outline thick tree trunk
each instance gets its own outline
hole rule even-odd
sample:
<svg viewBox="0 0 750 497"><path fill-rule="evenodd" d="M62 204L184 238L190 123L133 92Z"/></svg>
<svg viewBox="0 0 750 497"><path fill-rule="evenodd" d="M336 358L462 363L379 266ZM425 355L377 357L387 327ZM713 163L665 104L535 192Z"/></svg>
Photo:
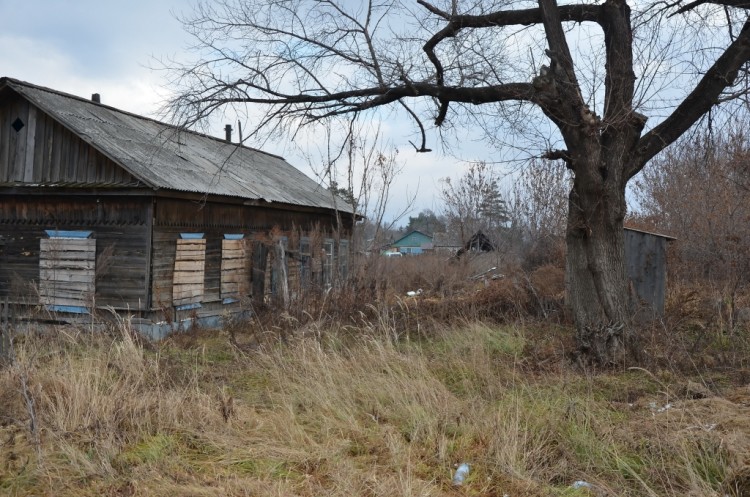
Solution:
<svg viewBox="0 0 750 497"><path fill-rule="evenodd" d="M633 350L633 333L630 312L630 296L625 264L623 222L626 210L624 183L616 172L622 170L622 164L609 163L598 167L600 178L587 174L577 174L569 199L569 212L566 238L567 246L567 273L568 298L576 324L576 357L581 360L602 365L618 363L628 359ZM613 177L607 178L607 171L613 171Z"/></svg>

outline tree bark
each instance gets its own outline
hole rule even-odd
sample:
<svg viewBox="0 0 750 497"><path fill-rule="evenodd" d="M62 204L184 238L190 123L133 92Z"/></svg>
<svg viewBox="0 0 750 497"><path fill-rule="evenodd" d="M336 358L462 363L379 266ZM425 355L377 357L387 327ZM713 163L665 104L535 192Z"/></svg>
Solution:
<svg viewBox="0 0 750 497"><path fill-rule="evenodd" d="M626 210L624 182L618 173L623 170L622 159L615 158L600 165L591 163L578 170L569 198L569 212L566 236L567 252L566 270L569 302L574 316L576 329L576 359L607 366L632 358L634 349L633 330L630 309L630 296L625 264L623 223ZM588 174L593 168L598 174ZM608 171L612 171L612 177L608 177Z"/></svg>

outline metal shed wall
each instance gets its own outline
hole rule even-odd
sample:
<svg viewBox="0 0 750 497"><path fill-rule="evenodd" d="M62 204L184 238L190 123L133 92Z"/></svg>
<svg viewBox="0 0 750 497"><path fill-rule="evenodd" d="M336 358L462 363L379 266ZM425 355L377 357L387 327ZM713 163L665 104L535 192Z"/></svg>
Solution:
<svg viewBox="0 0 750 497"><path fill-rule="evenodd" d="M625 247L626 268L628 276L641 303L657 315L661 316L664 312L666 281L666 246L668 238L663 236L635 230L625 229L624 235Z"/></svg>

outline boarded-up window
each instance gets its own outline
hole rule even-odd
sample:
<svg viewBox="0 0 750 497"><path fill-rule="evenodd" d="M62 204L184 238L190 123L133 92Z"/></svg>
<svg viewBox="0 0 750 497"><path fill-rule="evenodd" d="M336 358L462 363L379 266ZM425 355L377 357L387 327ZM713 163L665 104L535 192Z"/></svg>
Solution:
<svg viewBox="0 0 750 497"><path fill-rule="evenodd" d="M86 313L93 302L95 287L96 240L87 238L91 235L91 231L63 231L47 230L48 239L40 239L40 273L39 284L40 304L44 305L48 310L64 312Z"/></svg>
<svg viewBox="0 0 750 497"><path fill-rule="evenodd" d="M249 284L247 245L242 235L226 235L222 242L221 279L221 294L222 302L226 304L239 301L240 299L248 294Z"/></svg>
<svg viewBox="0 0 750 497"><path fill-rule="evenodd" d="M204 292L205 266L206 241L201 233L182 233L177 242L173 280L173 305L179 308L184 309L200 307Z"/></svg>

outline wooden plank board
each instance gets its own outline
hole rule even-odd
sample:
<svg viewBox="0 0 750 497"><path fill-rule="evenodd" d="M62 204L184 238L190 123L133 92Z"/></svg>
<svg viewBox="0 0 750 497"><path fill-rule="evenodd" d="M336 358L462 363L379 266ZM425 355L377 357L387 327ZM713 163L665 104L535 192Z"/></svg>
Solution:
<svg viewBox="0 0 750 497"><path fill-rule="evenodd" d="M222 252L222 259L226 260L237 259L246 259L246 252L241 250L226 250Z"/></svg>
<svg viewBox="0 0 750 497"><path fill-rule="evenodd" d="M204 261L176 261L174 265L174 269L175 273L182 272L197 272L195 271L204 272L205 263Z"/></svg>
<svg viewBox="0 0 750 497"><path fill-rule="evenodd" d="M225 282L229 283L232 282L236 282L243 281L247 280L247 273L243 271L242 272L238 271L231 272L222 272L221 280L222 284Z"/></svg>
<svg viewBox="0 0 750 497"><path fill-rule="evenodd" d="M52 289L42 288L40 287L39 291L40 297L56 298L71 299L79 299L82 301L86 300L86 301L90 300L93 295L93 292L83 292L76 290L67 290L56 288Z"/></svg>
<svg viewBox="0 0 750 497"><path fill-rule="evenodd" d="M66 266L68 264L77 264L78 262L85 261L89 262L95 266L94 262L95 258L95 254L91 253L90 257L87 253L85 257L71 257L69 253L62 253L58 255L54 254L51 256L47 253L40 253L40 260L44 260L50 262L54 264L58 264L61 268Z"/></svg>
<svg viewBox="0 0 750 497"><path fill-rule="evenodd" d="M203 284L204 280L204 273L201 271L197 271L195 272L176 272L173 279L174 285L183 284Z"/></svg>
<svg viewBox="0 0 750 497"><path fill-rule="evenodd" d="M197 298L197 301L201 301L203 297L204 293L202 288L197 289L195 288L188 288L182 289L179 287L173 289L172 296L173 302L186 298Z"/></svg>
<svg viewBox="0 0 750 497"><path fill-rule="evenodd" d="M201 251L195 250L177 250L175 260L204 260L206 256L205 251L199 250Z"/></svg>
<svg viewBox="0 0 750 497"><path fill-rule="evenodd" d="M178 239L176 245L179 252L180 249L193 250L205 250L206 243L206 239Z"/></svg>
<svg viewBox="0 0 750 497"><path fill-rule="evenodd" d="M29 183L33 182L34 161L37 123L37 114L35 106L31 105L29 108L27 127L27 144L24 167L23 180L25 183Z"/></svg>
<svg viewBox="0 0 750 497"><path fill-rule="evenodd" d="M197 283L175 283L173 286L174 291L183 291L187 289L198 291L203 291L204 286L202 282Z"/></svg>
<svg viewBox="0 0 750 497"><path fill-rule="evenodd" d="M244 259L233 259L229 260L222 260L221 265L221 272L232 270L240 270L245 269L247 265L247 261Z"/></svg>
<svg viewBox="0 0 750 497"><path fill-rule="evenodd" d="M173 302L176 302L180 300L191 299L197 299L196 301L200 302L203 295L202 289L199 291L187 291L173 292Z"/></svg>
<svg viewBox="0 0 750 497"><path fill-rule="evenodd" d="M44 281L40 281L40 291L52 291L50 292L62 291L94 292L95 287L93 281L85 282L60 282L52 280L48 280Z"/></svg>
<svg viewBox="0 0 750 497"><path fill-rule="evenodd" d="M46 247L42 246L40 249L40 254L44 254L49 258L67 258L74 259L91 260L95 259L95 253L96 255L95 247L91 247L85 250L68 250L64 246L52 247L48 246Z"/></svg>
<svg viewBox="0 0 750 497"><path fill-rule="evenodd" d="M63 261L57 260L49 260L41 259L39 262L39 267L45 269L95 269L95 261L91 260L67 260Z"/></svg>
<svg viewBox="0 0 750 497"><path fill-rule="evenodd" d="M85 282L89 281L93 282L95 277L95 271L92 269L77 269L73 270L60 268L60 269L55 268L53 269L40 269L40 280L68 281L73 282Z"/></svg>
<svg viewBox="0 0 750 497"><path fill-rule="evenodd" d="M76 306L87 307L91 304L90 300L72 298L52 297L40 296L40 305L61 305Z"/></svg>
<svg viewBox="0 0 750 497"><path fill-rule="evenodd" d="M42 250L52 250L75 251L88 251L95 250L96 244L96 239L62 238L44 238L40 240L40 246Z"/></svg>

